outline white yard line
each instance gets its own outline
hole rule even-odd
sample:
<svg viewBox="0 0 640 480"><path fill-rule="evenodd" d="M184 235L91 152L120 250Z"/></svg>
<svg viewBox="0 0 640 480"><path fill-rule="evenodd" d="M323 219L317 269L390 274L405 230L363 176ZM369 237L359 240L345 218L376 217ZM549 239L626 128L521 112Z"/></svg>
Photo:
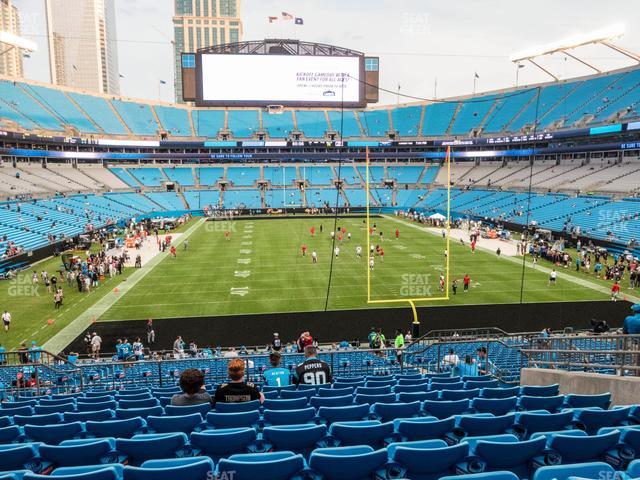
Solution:
<svg viewBox="0 0 640 480"><path fill-rule="evenodd" d="M147 263L133 273L124 281L118 284L115 288L73 320L65 327L42 346L44 350L54 353L59 353L65 348L87 328L117 302L159 264L162 260L166 258L166 255L156 255ZM175 245L179 246L184 240L189 238L207 219L204 218L199 220L186 231L176 239Z"/></svg>
<svg viewBox="0 0 640 480"><path fill-rule="evenodd" d="M588 280L573 276L565 273L557 269L558 278L563 279L575 284L609 295L612 291L605 286L594 283ZM401 224L435 235L441 235L439 231L430 230L430 227L425 227L388 215L383 215L383 217ZM531 262L524 263L528 268L545 273L550 274L553 269L538 265L534 268ZM522 258L504 256L500 258L518 265L522 265ZM640 298L630 294L624 293L627 300L634 303L640 303ZM477 249L493 253L495 257L495 252L488 248L477 245Z"/></svg>

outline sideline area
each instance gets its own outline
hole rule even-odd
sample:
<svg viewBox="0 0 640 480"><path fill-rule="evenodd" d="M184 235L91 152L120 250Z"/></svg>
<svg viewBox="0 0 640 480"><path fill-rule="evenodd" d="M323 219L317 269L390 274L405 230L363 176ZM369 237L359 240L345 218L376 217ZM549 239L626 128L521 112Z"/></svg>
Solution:
<svg viewBox="0 0 640 480"><path fill-rule="evenodd" d="M586 279L578 278L572 275L565 273L559 268L557 271L559 278L590 289L603 293L610 294L611 290L605 286L594 283ZM437 229L430 227L423 226L398 218L394 216L385 214L384 217L404 225L435 235L440 235L441 229ZM531 262L525 260L525 265L530 269L549 274L553 269L542 266L538 263L535 267ZM523 262L522 257L509 256L503 256L500 258L522 266ZM477 249L495 253L495 249L491 248L487 248L485 239L478 243ZM624 292L623 298L633 303L640 303L640 298Z"/></svg>
<svg viewBox="0 0 640 480"><path fill-rule="evenodd" d="M63 350L88 327L117 302L130 290L150 272L169 254L166 255L158 254L146 257L149 260L115 288L73 320L63 329L43 344L42 348L47 351L57 354ZM201 218L185 232L179 235L174 235L176 239L174 245L179 246L195 232L206 220L206 218Z"/></svg>

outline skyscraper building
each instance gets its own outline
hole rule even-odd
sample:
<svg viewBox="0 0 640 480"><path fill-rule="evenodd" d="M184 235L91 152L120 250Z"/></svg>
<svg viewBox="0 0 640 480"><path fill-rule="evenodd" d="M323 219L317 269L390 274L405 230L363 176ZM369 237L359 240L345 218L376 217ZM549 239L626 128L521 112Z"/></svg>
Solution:
<svg viewBox="0 0 640 480"><path fill-rule="evenodd" d="M0 74L15 77L23 77L23 54L22 50L16 47L0 42ZM0 31L20 37L20 19L19 12L16 6L12 4L12 0L0 0Z"/></svg>
<svg viewBox="0 0 640 480"><path fill-rule="evenodd" d="M119 94L119 79L115 16L115 0L46 0L46 9L51 80L53 84L69 86L106 94Z"/></svg>
<svg viewBox="0 0 640 480"><path fill-rule="evenodd" d="M174 0L175 13L173 18L174 32L175 97L177 102L182 102L182 96L181 53L194 53L199 49L211 46L237 42L242 39L242 23L240 17L240 0Z"/></svg>

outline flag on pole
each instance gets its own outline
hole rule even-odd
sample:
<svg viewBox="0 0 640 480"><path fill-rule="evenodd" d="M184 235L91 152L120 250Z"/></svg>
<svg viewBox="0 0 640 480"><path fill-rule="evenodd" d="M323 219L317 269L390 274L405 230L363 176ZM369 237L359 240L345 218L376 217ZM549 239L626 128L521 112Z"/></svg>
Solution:
<svg viewBox="0 0 640 480"><path fill-rule="evenodd" d="M474 74L474 78L479 79L480 77L476 71Z"/></svg>
<svg viewBox="0 0 640 480"><path fill-rule="evenodd" d="M293 20L294 18L294 16L286 12L282 12L281 15L284 21L285 20Z"/></svg>
<svg viewBox="0 0 640 480"><path fill-rule="evenodd" d="M275 16L268 16L268 19L269 23L272 23L277 21L279 17Z"/></svg>
<svg viewBox="0 0 640 480"><path fill-rule="evenodd" d="M297 17L295 19L295 24L298 25L303 25L304 23L303 18Z"/></svg>
<svg viewBox="0 0 640 480"><path fill-rule="evenodd" d="M159 80L159 83L162 85L166 85L166 81L163 80Z"/></svg>
<svg viewBox="0 0 640 480"><path fill-rule="evenodd" d="M126 77L122 74L119 74L119 78L124 78Z"/></svg>

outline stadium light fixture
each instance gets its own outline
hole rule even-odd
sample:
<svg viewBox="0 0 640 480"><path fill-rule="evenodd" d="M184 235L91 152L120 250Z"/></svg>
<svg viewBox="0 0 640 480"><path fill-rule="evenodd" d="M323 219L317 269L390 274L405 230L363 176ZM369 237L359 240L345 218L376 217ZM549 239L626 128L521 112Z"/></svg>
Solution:
<svg viewBox="0 0 640 480"><path fill-rule="evenodd" d="M555 42L530 48L511 55L510 60L515 63L525 61L534 58L560 52L592 44L606 42L620 37L624 35L626 29L624 24L618 23L598 30L588 34L577 34Z"/></svg>
<svg viewBox="0 0 640 480"><path fill-rule="evenodd" d="M532 64L550 76L558 82L559 77L555 75L549 70L543 67L535 61L536 58L557 53L561 53L570 58L592 69L597 73L602 73L602 70L580 58L574 53L568 51L584 46L596 44L605 46L640 63L640 57L634 53L616 46L610 42L614 39L623 36L625 32L625 25L621 23L617 23L592 32L587 34L576 34L561 40L548 44L534 47L515 53L510 56L510 61L519 65L525 61Z"/></svg>
<svg viewBox="0 0 640 480"><path fill-rule="evenodd" d="M0 31L0 44L4 44L11 48L17 48L29 52L33 52L37 51L37 44L34 42L23 37L18 36L9 32L4 31Z"/></svg>

